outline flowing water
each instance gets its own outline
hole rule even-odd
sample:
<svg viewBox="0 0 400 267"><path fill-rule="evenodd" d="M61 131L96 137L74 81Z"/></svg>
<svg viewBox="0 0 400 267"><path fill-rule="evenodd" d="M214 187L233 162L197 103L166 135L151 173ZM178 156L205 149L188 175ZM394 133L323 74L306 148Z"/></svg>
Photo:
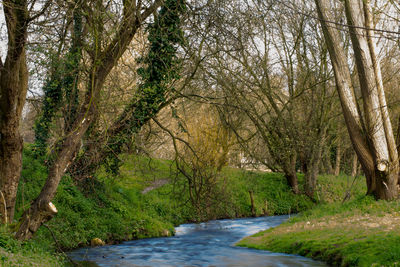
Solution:
<svg viewBox="0 0 400 267"><path fill-rule="evenodd" d="M298 256L244 248L234 246L235 243L244 237L278 225L287 219L287 215L255 218L218 220L197 224L184 224L175 228L177 234L172 237L145 239L130 241L117 245L78 249L69 253L70 257L78 261L88 261L93 262L100 266L205 266L325 266L326 264Z"/></svg>

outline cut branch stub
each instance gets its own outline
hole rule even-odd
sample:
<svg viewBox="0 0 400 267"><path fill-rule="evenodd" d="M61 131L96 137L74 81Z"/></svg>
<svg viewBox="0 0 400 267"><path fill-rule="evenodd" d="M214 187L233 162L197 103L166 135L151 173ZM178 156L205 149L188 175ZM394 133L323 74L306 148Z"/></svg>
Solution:
<svg viewBox="0 0 400 267"><path fill-rule="evenodd" d="M25 217L16 234L16 238L19 240L25 240L30 239L37 230L42 225L48 221L58 213L57 209L52 202L48 202L47 204L41 205L39 203L35 203L24 213L24 217Z"/></svg>
<svg viewBox="0 0 400 267"><path fill-rule="evenodd" d="M387 169L388 165L388 162L386 161L379 161L377 164L377 169L382 172L385 172L388 168Z"/></svg>

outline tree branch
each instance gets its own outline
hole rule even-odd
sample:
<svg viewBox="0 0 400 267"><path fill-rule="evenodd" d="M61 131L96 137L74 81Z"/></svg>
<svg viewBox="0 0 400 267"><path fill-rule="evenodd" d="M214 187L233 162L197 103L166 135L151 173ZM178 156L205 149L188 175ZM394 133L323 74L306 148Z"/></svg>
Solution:
<svg viewBox="0 0 400 267"><path fill-rule="evenodd" d="M28 23L36 19L45 13L48 8L51 4L52 2L51 0L47 0L42 9L36 14L31 17L30 16L27 20L27 24ZM32 11L34 3L33 3L30 9L30 13ZM36 2L35 0L34 2Z"/></svg>

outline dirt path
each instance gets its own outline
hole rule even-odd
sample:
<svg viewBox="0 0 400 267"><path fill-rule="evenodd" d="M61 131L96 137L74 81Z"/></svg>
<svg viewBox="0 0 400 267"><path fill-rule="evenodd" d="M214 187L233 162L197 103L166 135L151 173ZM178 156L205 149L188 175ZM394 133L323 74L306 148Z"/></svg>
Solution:
<svg viewBox="0 0 400 267"><path fill-rule="evenodd" d="M157 180L151 183L151 185L145 188L145 189L140 193L145 194L151 191L152 190L156 189L170 182L169 181L168 179L159 179L161 180Z"/></svg>

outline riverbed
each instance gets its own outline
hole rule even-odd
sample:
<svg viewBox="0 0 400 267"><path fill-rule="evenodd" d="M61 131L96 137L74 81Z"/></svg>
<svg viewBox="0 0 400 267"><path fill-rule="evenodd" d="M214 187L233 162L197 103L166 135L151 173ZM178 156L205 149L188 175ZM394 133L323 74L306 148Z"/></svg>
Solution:
<svg viewBox="0 0 400 267"><path fill-rule="evenodd" d="M76 261L88 261L93 262L100 266L178 266L252 266L256 267L261 266L327 266L326 264L303 257L244 248L234 246L235 243L244 237L281 224L289 216L272 216L268 217L218 220L197 224L184 224L175 228L176 235L172 237L156 238L129 241L116 245L88 248L82 248L68 253Z"/></svg>

